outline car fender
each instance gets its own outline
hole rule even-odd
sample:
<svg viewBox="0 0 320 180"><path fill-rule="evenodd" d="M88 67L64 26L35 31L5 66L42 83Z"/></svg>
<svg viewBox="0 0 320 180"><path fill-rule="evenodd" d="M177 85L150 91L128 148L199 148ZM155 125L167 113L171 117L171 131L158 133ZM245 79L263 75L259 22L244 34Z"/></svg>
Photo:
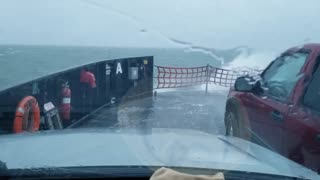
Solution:
<svg viewBox="0 0 320 180"><path fill-rule="evenodd" d="M250 124L249 117L247 109L242 101L240 97L234 96L227 100L226 107L226 112L224 113L227 113L228 109L232 108L236 109L238 114L241 118L242 119L238 120L238 125L240 132L241 138L248 140L252 140L251 139L252 134L250 129L251 125ZM237 95L240 96L242 95Z"/></svg>

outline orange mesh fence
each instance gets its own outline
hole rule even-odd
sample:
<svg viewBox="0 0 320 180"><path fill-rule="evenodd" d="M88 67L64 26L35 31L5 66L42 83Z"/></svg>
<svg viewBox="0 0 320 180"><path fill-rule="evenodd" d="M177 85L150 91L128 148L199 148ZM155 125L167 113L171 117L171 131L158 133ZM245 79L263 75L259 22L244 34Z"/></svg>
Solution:
<svg viewBox="0 0 320 180"><path fill-rule="evenodd" d="M250 74L251 75L257 75L262 71L236 71L230 70L209 66L195 67L185 68L175 67L171 67L155 66L157 70L157 76L155 77L157 80L157 85L156 89L167 88L173 88L186 87L204 84L208 83L222 86L227 87L231 87L234 85L236 78L246 75Z"/></svg>
<svg viewBox="0 0 320 180"><path fill-rule="evenodd" d="M164 88L172 88L185 87L203 84L206 83L207 77L207 66L200 67L184 68L164 67L160 66L156 66L157 70L157 78L156 76L157 82L157 89Z"/></svg>
<svg viewBox="0 0 320 180"><path fill-rule="evenodd" d="M227 87L231 87L234 85L235 81L238 77L243 76L249 74L249 72L248 71L244 71L238 72L230 70L220 68L212 67L210 65L209 71L209 75L208 82L211 83L222 86Z"/></svg>

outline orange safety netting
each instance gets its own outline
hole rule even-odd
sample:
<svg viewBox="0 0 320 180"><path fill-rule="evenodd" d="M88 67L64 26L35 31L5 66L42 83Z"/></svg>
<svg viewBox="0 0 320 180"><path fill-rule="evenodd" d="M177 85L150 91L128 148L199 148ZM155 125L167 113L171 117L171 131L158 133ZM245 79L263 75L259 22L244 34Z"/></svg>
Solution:
<svg viewBox="0 0 320 180"><path fill-rule="evenodd" d="M157 89L162 88L172 88L185 87L203 84L207 82L207 77L208 67L206 66L201 67L181 68L168 67L156 66L157 70L157 77L156 75L157 83Z"/></svg>
<svg viewBox="0 0 320 180"><path fill-rule="evenodd" d="M173 88L186 87L210 83L226 87L232 87L237 77L243 76L247 74L251 74L253 72L246 71L242 71L238 72L230 70L219 68L214 67L207 65L209 66L195 67L186 68L176 67L171 67L155 66L157 70L157 76L155 77L157 80L157 85L156 89L167 88Z"/></svg>

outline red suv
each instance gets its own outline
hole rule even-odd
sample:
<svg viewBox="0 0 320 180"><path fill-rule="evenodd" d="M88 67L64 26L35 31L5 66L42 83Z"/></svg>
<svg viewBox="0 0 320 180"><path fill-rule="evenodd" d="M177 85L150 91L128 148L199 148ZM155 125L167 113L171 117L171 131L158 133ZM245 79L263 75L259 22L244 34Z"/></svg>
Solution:
<svg viewBox="0 0 320 180"><path fill-rule="evenodd" d="M240 77L236 80L234 88L231 88L228 97L226 107L225 117L226 135L235 136L246 139L266 147L316 171L320 171L320 65L320 44L307 44L303 46L291 48L282 54L277 58L257 77L248 76Z"/></svg>

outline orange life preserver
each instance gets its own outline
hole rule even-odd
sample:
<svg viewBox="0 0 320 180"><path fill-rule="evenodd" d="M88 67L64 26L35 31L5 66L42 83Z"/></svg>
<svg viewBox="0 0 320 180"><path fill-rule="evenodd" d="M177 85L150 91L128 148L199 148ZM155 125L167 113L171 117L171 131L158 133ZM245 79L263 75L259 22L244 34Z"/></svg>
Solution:
<svg viewBox="0 0 320 180"><path fill-rule="evenodd" d="M96 86L96 80L95 75L91 72L87 71L84 69L81 70L80 78L80 82L83 83L87 83L91 88L95 88Z"/></svg>
<svg viewBox="0 0 320 180"><path fill-rule="evenodd" d="M39 108L37 100L32 96L28 96L24 98L23 98L18 105L15 115L14 123L13 125L13 129L14 133L20 133L24 131L34 132L38 130L39 130L40 124L40 108Z"/></svg>

